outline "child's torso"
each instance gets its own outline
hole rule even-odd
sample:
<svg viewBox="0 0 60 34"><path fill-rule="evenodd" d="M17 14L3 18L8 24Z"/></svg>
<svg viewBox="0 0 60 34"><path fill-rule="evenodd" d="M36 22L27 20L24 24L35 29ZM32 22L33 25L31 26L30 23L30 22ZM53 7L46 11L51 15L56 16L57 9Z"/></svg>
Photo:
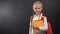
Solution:
<svg viewBox="0 0 60 34"><path fill-rule="evenodd" d="M44 26L44 22L43 24L44 20L41 15L35 16L37 15L34 15L32 20L34 25L36 26L40 26L43 27ZM41 30L37 29L33 29L34 33L39 33L43 34L44 32Z"/></svg>

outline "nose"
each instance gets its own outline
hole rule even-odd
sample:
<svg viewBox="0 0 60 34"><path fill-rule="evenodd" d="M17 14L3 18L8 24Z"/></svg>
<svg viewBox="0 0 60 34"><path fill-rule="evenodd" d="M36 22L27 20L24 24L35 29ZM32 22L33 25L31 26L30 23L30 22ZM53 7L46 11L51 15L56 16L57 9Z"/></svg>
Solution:
<svg viewBox="0 0 60 34"><path fill-rule="evenodd" d="M38 11L38 9L35 10Z"/></svg>

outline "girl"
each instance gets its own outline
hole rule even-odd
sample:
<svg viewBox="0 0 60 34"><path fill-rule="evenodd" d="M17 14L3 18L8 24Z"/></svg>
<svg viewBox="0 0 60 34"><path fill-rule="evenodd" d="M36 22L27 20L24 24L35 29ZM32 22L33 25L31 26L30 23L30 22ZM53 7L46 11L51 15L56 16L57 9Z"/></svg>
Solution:
<svg viewBox="0 0 60 34"><path fill-rule="evenodd" d="M30 18L30 23L29 34L45 34L45 33L48 29L47 17L45 16L43 16L42 9L43 11L43 6L41 2L37 1L33 3L33 9L34 13Z"/></svg>
<svg viewBox="0 0 60 34"><path fill-rule="evenodd" d="M34 13L30 18L30 25L29 30L29 34L53 34L50 23L48 22L47 21L47 17L43 15L42 10L43 10L43 6L41 2L37 1L35 3L34 1L33 8Z"/></svg>

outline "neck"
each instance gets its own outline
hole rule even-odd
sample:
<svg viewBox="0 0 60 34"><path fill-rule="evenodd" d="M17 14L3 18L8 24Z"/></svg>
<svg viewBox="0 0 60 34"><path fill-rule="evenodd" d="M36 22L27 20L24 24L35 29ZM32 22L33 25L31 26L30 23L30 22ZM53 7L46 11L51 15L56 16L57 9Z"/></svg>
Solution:
<svg viewBox="0 0 60 34"><path fill-rule="evenodd" d="M41 13L35 15L37 15L37 16L41 14Z"/></svg>

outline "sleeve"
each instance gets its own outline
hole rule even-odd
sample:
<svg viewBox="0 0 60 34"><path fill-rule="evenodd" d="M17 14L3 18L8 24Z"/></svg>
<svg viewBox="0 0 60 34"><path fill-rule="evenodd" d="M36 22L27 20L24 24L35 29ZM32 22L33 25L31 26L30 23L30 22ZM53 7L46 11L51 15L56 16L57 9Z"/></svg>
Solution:
<svg viewBox="0 0 60 34"><path fill-rule="evenodd" d="M31 27L31 20L29 26Z"/></svg>
<svg viewBox="0 0 60 34"><path fill-rule="evenodd" d="M29 34L33 34L33 29L31 27L31 23L32 17L30 17L30 21L29 28Z"/></svg>
<svg viewBox="0 0 60 34"><path fill-rule="evenodd" d="M44 30L44 31L48 30L47 18L46 16L44 19L44 26L43 27L39 27L40 30Z"/></svg>
<svg viewBox="0 0 60 34"><path fill-rule="evenodd" d="M30 22L29 26L31 27L32 16L30 16Z"/></svg>

